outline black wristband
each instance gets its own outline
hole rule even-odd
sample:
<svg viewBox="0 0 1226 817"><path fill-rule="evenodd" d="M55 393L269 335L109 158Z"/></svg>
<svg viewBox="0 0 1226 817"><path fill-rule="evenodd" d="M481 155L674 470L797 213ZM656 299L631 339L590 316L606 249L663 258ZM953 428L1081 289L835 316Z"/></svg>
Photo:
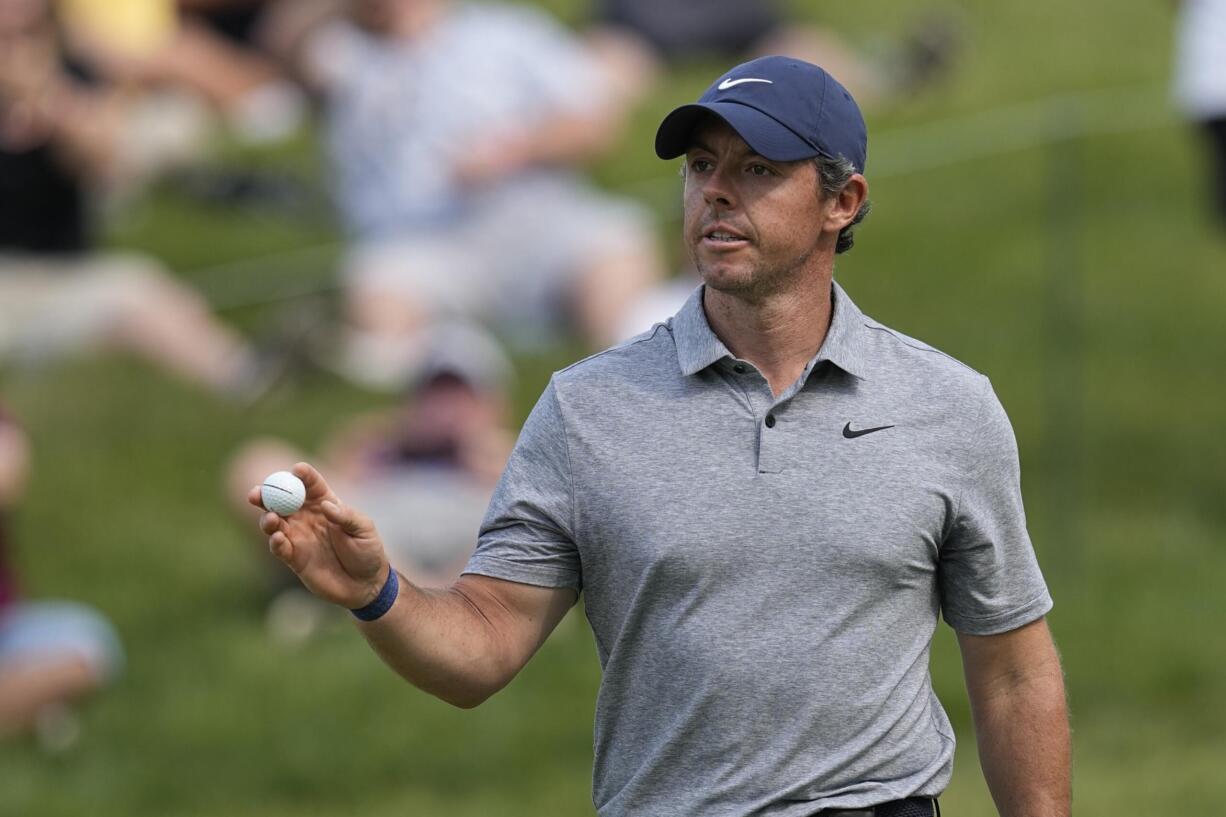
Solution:
<svg viewBox="0 0 1226 817"><path fill-rule="evenodd" d="M360 620L368 622L376 620L384 615L393 605L398 595L399 585L397 573L394 568L390 568L388 577L383 587L376 598L366 606L349 611Z"/></svg>

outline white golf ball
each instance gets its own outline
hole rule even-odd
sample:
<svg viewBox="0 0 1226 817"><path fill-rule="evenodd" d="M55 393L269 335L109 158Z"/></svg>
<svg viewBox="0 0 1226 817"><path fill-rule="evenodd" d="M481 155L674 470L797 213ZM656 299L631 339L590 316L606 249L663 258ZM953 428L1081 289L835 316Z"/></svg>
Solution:
<svg viewBox="0 0 1226 817"><path fill-rule="evenodd" d="M261 496L264 507L283 517L289 516L301 508L305 499L306 491L304 483L293 474L287 471L279 471L270 475L265 479L261 488Z"/></svg>

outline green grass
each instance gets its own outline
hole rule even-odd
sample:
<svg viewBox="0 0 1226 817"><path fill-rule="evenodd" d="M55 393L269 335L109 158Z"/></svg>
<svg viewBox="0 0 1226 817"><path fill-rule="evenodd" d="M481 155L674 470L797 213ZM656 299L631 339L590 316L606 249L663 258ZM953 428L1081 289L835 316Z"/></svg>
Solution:
<svg viewBox="0 0 1226 817"><path fill-rule="evenodd" d="M953 354L990 375L1016 426L1032 532L1057 604L1050 621L1063 652L1074 711L1077 813L1213 814L1226 794L1226 707L1222 707L1226 624L1226 439L1218 428L1226 406L1226 241L1214 236L1203 214L1198 147L1177 117L1160 114L1169 55L1169 3L939 4L959 12L968 38L964 61L945 87L870 116L870 178L876 209L838 275L868 313ZM270 645L261 627L262 574L256 542L225 513L218 484L227 453L249 436L277 432L309 446L348 413L380 401L327 378L247 412L229 408L131 361L91 358L38 375L0 378L4 398L27 422L36 444L35 479L15 526L27 585L39 596L83 599L107 611L123 635L131 659L124 680L85 710L83 742L65 756L45 757L23 741L0 746L0 815L573 815L590 813L591 722L599 671L587 626L575 612L511 687L474 712L455 711L406 687L384 669L342 618L318 640L294 651ZM327 225L207 208L164 190L116 221L112 242L153 251L219 301L263 282L328 281L335 235ZM1104 88L1123 88L1158 119L1155 127L1012 151L905 174L909 142L889 136L951 117ZM687 65L637 112L623 147L595 170L603 182L646 193L672 243L676 217L675 169L654 160L647 145L660 114L700 91L721 65ZM977 765L956 648L943 628L934 651L933 674L963 743L945 813L967 817L993 814ZM903 28L921 5L872 1L822 5L823 14L862 44ZM524 356L516 411L524 416L552 369L578 353L570 348ZM223 266L252 256L322 245L306 262ZM284 156L241 157L297 170L312 165L305 143ZM244 330L255 330L268 308L249 306L224 313ZM1061 106L1027 124L1035 132L1079 115ZM572 21L581 16L574 0L551 0ZM1079 116L1093 126L1105 113L1091 104Z"/></svg>

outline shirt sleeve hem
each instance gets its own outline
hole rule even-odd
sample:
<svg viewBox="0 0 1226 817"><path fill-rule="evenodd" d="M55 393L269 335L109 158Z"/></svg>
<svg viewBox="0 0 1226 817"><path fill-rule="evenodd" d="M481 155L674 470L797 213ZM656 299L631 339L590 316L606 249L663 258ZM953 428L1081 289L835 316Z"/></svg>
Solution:
<svg viewBox="0 0 1226 817"><path fill-rule="evenodd" d="M946 615L946 621L955 631L962 634L982 636L999 634L1020 628L1037 620L1048 613L1053 608L1053 601L1048 591L1044 590L1041 595L1024 605L1004 612L982 617L952 616Z"/></svg>
<svg viewBox="0 0 1226 817"><path fill-rule="evenodd" d="M578 574L573 571L559 568L525 564L495 557L477 554L472 558L462 572L466 574L474 574L541 587L580 589L581 584Z"/></svg>

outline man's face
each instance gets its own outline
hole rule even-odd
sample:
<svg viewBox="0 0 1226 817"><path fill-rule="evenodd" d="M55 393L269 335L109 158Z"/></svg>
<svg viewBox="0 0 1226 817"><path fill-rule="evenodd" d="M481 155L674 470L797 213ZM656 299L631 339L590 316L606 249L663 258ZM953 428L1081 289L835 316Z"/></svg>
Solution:
<svg viewBox="0 0 1226 817"><path fill-rule="evenodd" d="M755 153L729 125L714 116L696 130L686 157L684 196L684 237L691 256L706 284L716 290L755 299L784 288L818 259L826 210L820 194L816 168L812 161L780 162L768 160Z"/></svg>

